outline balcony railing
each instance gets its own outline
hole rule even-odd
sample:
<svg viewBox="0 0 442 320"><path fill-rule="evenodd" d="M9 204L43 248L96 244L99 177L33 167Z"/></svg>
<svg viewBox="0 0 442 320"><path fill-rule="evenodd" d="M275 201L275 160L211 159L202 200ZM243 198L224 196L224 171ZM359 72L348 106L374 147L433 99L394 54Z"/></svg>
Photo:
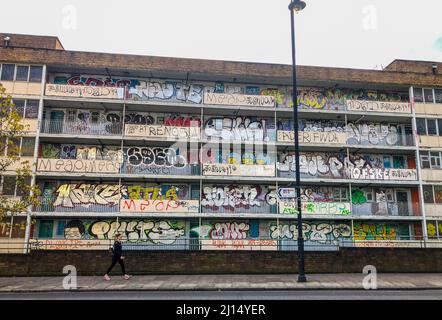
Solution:
<svg viewBox="0 0 442 320"><path fill-rule="evenodd" d="M129 163L124 162L121 168L121 174L135 174L158 175L162 176L167 175L200 175L200 165L196 164L186 165L181 167L179 166L170 166L162 165L163 166L156 165L146 165L142 164L138 165L133 165Z"/></svg>
<svg viewBox="0 0 442 320"><path fill-rule="evenodd" d="M44 120L42 123L42 133L57 134L85 135L122 135L122 124L120 123L101 122L97 123L87 123L87 124L80 122L71 122L51 120Z"/></svg>
<svg viewBox="0 0 442 320"><path fill-rule="evenodd" d="M323 144L331 146L335 145L340 146L347 144L350 145L361 145L374 147L379 146L393 147L396 146L414 146L413 134L407 134L372 132L361 134L359 132L347 131L298 131L299 139L301 145L319 144ZM277 142L293 143L294 141L293 130L289 131L283 130L277 130Z"/></svg>
<svg viewBox="0 0 442 320"><path fill-rule="evenodd" d="M361 204L353 204L352 209L352 214L355 216L361 215L384 216L413 216L413 208L418 206L418 203L398 202L368 202Z"/></svg>
<svg viewBox="0 0 442 320"><path fill-rule="evenodd" d="M147 250L166 250L189 251L222 250L237 251L237 250L262 251L297 251L297 240L258 238L251 238L236 240L218 240L182 237L177 239L171 239L163 238L159 241L155 243L149 240L122 241L123 250L132 251L132 255L138 251ZM338 250L343 247L365 248L376 247L399 248L442 248L442 238L427 239L417 236L412 237L406 236L399 236L392 240L362 240L351 237L343 239L319 241L305 241L305 250L310 251L323 251ZM4 239L0 238L0 253L6 254L9 253L24 253L26 248L30 251L57 250L107 250L113 243L113 239L59 239L33 238L26 244L23 239Z"/></svg>
<svg viewBox="0 0 442 320"><path fill-rule="evenodd" d="M202 213L215 213L226 214L226 215L234 213L239 213L262 214L278 214L278 205L270 205L265 201L257 201L252 205L208 205L202 204L201 209Z"/></svg>

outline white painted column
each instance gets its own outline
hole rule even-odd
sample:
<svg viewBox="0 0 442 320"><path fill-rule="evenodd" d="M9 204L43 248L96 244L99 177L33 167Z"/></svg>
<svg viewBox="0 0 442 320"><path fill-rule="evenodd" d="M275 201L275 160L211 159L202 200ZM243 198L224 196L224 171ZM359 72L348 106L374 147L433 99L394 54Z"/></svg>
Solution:
<svg viewBox="0 0 442 320"><path fill-rule="evenodd" d="M34 159L33 157L34 164L32 167L31 183L31 187L35 186L36 182L36 176L38 155L39 145L39 139L42 123L42 119L43 113L44 103L43 99L45 90L46 78L47 69L46 65L43 65L41 85L41 91L40 95L38 115L36 137L35 135L34 155ZM27 217L25 234L24 249L25 254L29 253L29 245L31 225L32 207L28 207L27 212Z"/></svg>
<svg viewBox="0 0 442 320"><path fill-rule="evenodd" d="M409 92L411 106L412 112L412 125L413 137L415 145L416 163L416 167L418 174L419 192L419 196L421 200L420 203L420 207L422 215L422 231L424 242L428 239L427 228L425 208L423 188L422 181L421 167L419 151L419 139L417 139L417 127L415 109L414 98L414 94L413 87L410 87Z"/></svg>

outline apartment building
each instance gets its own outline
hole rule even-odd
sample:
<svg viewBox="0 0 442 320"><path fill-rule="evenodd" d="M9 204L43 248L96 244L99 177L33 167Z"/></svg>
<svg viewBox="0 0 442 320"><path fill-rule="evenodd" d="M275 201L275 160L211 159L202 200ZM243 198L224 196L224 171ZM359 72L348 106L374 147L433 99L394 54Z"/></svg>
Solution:
<svg viewBox="0 0 442 320"><path fill-rule="evenodd" d="M40 205L3 223L0 234L1 241L28 244L30 248L80 250L106 248L117 231L123 233L128 248L152 250L296 250L297 214L293 191L295 175L291 66L283 65L67 51L56 37L12 35L11 40L0 47L0 82L11 96L27 127L28 133L21 141L22 157L34 163L32 183L41 187ZM442 63L396 60L383 70L368 70L298 66L299 139L301 147L300 168L301 172L303 228L306 250L333 250L342 246L423 246L442 236L442 74ZM12 168L1 180L3 194L20 197Z"/></svg>

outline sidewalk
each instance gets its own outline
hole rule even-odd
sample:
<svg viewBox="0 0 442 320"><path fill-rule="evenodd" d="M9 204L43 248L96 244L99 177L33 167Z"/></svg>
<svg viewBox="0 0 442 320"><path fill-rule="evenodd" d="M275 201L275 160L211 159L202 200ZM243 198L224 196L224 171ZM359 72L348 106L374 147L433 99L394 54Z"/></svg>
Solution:
<svg viewBox="0 0 442 320"><path fill-rule="evenodd" d="M308 282L304 283L297 283L297 274L283 275L163 275L135 276L129 280L123 280L121 276L113 276L110 281L104 281L102 277L91 277L83 276L77 278L77 291L107 291L172 290L311 290L326 289L330 290L349 289L363 289L362 282L365 275L361 274L313 274L307 276ZM412 289L442 289L442 274L432 273L434 274L377 274L377 289L403 290ZM0 281L0 292L30 292L63 291L63 277L26 277L8 278L2 277Z"/></svg>

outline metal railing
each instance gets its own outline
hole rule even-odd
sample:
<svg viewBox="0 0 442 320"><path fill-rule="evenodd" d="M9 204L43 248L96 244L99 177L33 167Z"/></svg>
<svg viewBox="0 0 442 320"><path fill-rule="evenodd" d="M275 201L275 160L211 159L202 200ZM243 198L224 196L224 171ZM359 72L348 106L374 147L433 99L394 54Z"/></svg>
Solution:
<svg viewBox="0 0 442 320"><path fill-rule="evenodd" d="M147 165L142 164L138 165L133 165L129 163L124 162L121 167L120 172L123 174L136 174L159 175L200 175L200 165L196 164L186 165L181 167L179 166L169 166Z"/></svg>
<svg viewBox="0 0 442 320"><path fill-rule="evenodd" d="M221 206L216 205L212 205L208 206L203 203L201 206L201 213L218 213L222 214L237 213L237 212L242 213L249 213L254 214L252 213L267 214L278 214L278 205L270 205L265 201L256 201L258 202L251 206L249 205L219 205Z"/></svg>
<svg viewBox="0 0 442 320"><path fill-rule="evenodd" d="M110 203L106 205L102 205L94 203L74 203L66 199L56 204L56 198L46 197L39 197L38 201L38 205L34 206L33 209L34 212L48 212L46 213L55 212L79 212L112 213L116 213L120 212L120 207L119 203Z"/></svg>
<svg viewBox="0 0 442 320"><path fill-rule="evenodd" d="M379 146L393 147L396 146L414 146L414 136L411 134L400 134L391 136L387 135L383 135L383 136L378 133L375 135L370 135L367 137L358 137L351 133L347 133L347 145L370 146L374 147Z"/></svg>
<svg viewBox="0 0 442 320"><path fill-rule="evenodd" d="M180 238L166 238L137 240L131 241L125 240L122 242L123 250L132 252L141 251L209 251L213 250L238 251L297 251L297 240L290 239L249 238L245 239L207 239L182 237ZM366 239L358 239L354 238L318 240L305 239L305 251L337 251L341 248L424 248L442 248L442 237L431 239L424 239L420 237L398 237L391 239L374 240ZM0 238L0 254L22 254L26 252L36 252L50 250L58 251L63 250L93 250L106 252L113 244L114 240L110 239L99 240L95 239L56 239L36 238L30 239L29 243L25 244L24 239L10 239Z"/></svg>
<svg viewBox="0 0 442 320"><path fill-rule="evenodd" d="M85 135L122 135L122 123L101 122L95 123L91 123L75 122L52 120L44 120L42 123L42 127L41 129L42 133L57 134Z"/></svg>

